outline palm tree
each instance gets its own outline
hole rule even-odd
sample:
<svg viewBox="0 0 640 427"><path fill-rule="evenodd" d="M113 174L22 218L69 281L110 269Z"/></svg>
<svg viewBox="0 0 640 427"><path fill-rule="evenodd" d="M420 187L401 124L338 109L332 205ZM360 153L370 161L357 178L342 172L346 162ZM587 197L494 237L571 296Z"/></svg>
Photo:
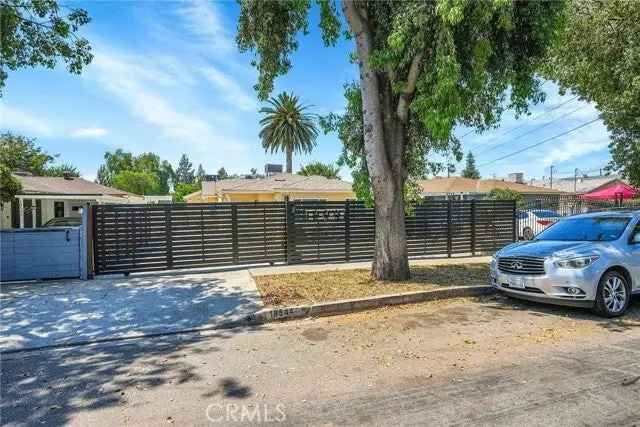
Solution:
<svg viewBox="0 0 640 427"><path fill-rule="evenodd" d="M306 176L312 176L316 175L323 176L329 179L338 179L339 177L340 168L331 164L327 164L317 161L306 165L302 167L298 174Z"/></svg>
<svg viewBox="0 0 640 427"><path fill-rule="evenodd" d="M293 152L300 153L309 153L314 147L318 132L315 123L315 115L306 112L309 106L301 104L297 96L284 92L267 101L268 105L259 111L265 115L259 122L262 128L259 135L262 140L262 144L266 151L275 152L286 151L286 173L292 173L292 158Z"/></svg>

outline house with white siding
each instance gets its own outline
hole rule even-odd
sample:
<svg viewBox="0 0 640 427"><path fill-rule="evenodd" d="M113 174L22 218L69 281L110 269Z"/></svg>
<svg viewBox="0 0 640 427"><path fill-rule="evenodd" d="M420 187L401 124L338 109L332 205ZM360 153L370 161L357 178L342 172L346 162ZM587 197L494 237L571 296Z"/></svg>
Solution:
<svg viewBox="0 0 640 427"><path fill-rule="evenodd" d="M145 199L141 196L129 193L80 178L68 176L62 177L52 177L34 176L24 173L17 173L13 175L21 184L23 190L10 202L0 203L0 228L33 228L40 227L52 218L61 217L81 217L81 212L80 208L88 204L114 204L145 203Z"/></svg>

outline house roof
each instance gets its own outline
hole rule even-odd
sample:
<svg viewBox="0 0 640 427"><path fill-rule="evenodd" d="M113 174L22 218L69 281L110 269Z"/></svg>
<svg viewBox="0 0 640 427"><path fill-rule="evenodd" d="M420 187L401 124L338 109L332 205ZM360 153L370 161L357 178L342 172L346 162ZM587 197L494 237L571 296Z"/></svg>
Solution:
<svg viewBox="0 0 640 427"><path fill-rule="evenodd" d="M614 174L603 176L579 177L559 178L553 180L553 188L561 191L573 193L575 187L575 192L579 194L587 193L591 191L613 185L621 180L619 175ZM535 180L531 183L536 186L548 188L550 187L550 183L549 178L545 180Z"/></svg>
<svg viewBox="0 0 640 427"><path fill-rule="evenodd" d="M525 194L557 194L561 192L555 189L545 188L512 182L494 179L473 179L460 177L440 178L437 177L432 179L417 181L422 189L424 194L445 194L468 193L488 193L494 189L510 189Z"/></svg>
<svg viewBox="0 0 640 427"><path fill-rule="evenodd" d="M20 182L22 186L22 190L20 194L31 195L53 195L112 196L125 198L128 197L142 197L123 191L80 178L47 177L37 176L14 175Z"/></svg>
<svg viewBox="0 0 640 427"><path fill-rule="evenodd" d="M339 179L328 179L322 176L304 176L292 174L280 174L261 179L228 179L217 181L206 181L202 183L202 196L208 196L220 193L230 193L243 192L247 193L274 192L352 192L352 188L351 183L343 181Z"/></svg>

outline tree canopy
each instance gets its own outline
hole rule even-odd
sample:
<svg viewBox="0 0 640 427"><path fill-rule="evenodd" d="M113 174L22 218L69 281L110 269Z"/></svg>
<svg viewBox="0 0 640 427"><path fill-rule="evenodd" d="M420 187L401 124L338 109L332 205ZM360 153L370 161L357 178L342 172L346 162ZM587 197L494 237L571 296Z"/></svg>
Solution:
<svg viewBox="0 0 640 427"><path fill-rule="evenodd" d="M618 170L636 186L640 185L640 2L624 0L570 0L565 11L566 25L545 70L547 75L560 83L562 89L569 89L583 98L596 103L603 119L611 132L612 169Z"/></svg>
<svg viewBox="0 0 640 427"><path fill-rule="evenodd" d="M9 132L5 132L0 135L0 163L7 167L11 171L22 171L31 173L40 176L45 175L48 165L53 162L57 156L48 153L40 147L36 145L36 139L27 137Z"/></svg>
<svg viewBox="0 0 640 427"><path fill-rule="evenodd" d="M0 0L0 97L8 75L8 70L16 70L20 68L41 66L53 69L59 61L65 62L70 73L79 74L84 66L90 63L92 59L91 49L88 40L78 35L79 28L90 22L90 18L85 10L71 7L67 5L61 7L56 0Z"/></svg>
<svg viewBox="0 0 640 427"><path fill-rule="evenodd" d="M106 152L104 156L105 162L99 167L96 180L101 184L114 187L119 189L137 194L156 195L169 194L171 185L175 180L175 174L171 165L168 161L160 159L157 154L149 152L135 156L131 153L118 148L115 152ZM131 181L136 177L141 177L144 182L138 186ZM138 189L142 188L145 193L138 193L132 190L134 188ZM127 172L134 172L143 174L145 175L132 174ZM118 175L125 174L118 179Z"/></svg>
<svg viewBox="0 0 640 427"><path fill-rule="evenodd" d="M219 168L216 174L217 178L220 180L228 179L229 178L229 174L228 173L224 167L220 167L222 168Z"/></svg>
<svg viewBox="0 0 640 427"><path fill-rule="evenodd" d="M113 179L113 187L125 191L139 195L155 195L159 194L159 184L157 176L150 172L131 170L124 170L115 175Z"/></svg>
<svg viewBox="0 0 640 427"><path fill-rule="evenodd" d="M11 174L17 171L27 172L37 176L62 176L65 172L73 176L79 176L79 170L73 165L67 162L56 164L52 163L60 156L45 152L41 147L36 144L36 139L27 137L9 132L5 132L0 135L0 176L0 183L3 201L8 201L21 191L21 185Z"/></svg>
<svg viewBox="0 0 640 427"><path fill-rule="evenodd" d="M560 29L563 1L438 0L434 1L361 1L343 0L340 5L348 27L348 34L355 42L354 58L360 72L358 84L347 87L347 115L357 110L351 103L359 97L361 101L361 124L353 131L341 132L348 137L344 157L356 165L356 184L365 185L362 166L366 166L368 184L375 203L376 225L376 247L373 271L378 279L403 280L409 277L404 210L406 198L416 177L422 175L428 164L427 154L439 149L449 149L458 143L453 133L454 126L463 125L483 130L497 125L504 108L513 108L517 115L527 111L529 103L537 103L545 98L536 75ZM273 88L274 79L291 69L291 56L302 40L297 33L308 33L310 1L280 2L242 0L237 39L240 49L255 53L254 63L259 73L256 89L261 99L266 99ZM337 3L331 0L318 0L321 30L325 44L334 44L342 32ZM358 117L334 117L326 122L340 132L341 124L353 123ZM352 135L360 130L363 135Z"/></svg>
<svg viewBox="0 0 640 427"><path fill-rule="evenodd" d="M522 209L526 208L526 204L523 195L517 191L509 189L502 189L496 188L491 190L488 196L492 200L512 200L516 201L516 206L518 209Z"/></svg>
<svg viewBox="0 0 640 427"><path fill-rule="evenodd" d="M326 164L319 161L315 161L304 166L298 172L299 175L308 176L323 176L329 179L338 179L339 177L340 168L332 164Z"/></svg>
<svg viewBox="0 0 640 427"><path fill-rule="evenodd" d="M195 181L195 175L194 171L193 166L186 154L182 154L177 167L175 171L175 181L177 185L179 183L184 184L193 184Z"/></svg>
<svg viewBox="0 0 640 427"><path fill-rule="evenodd" d="M177 183L174 189L173 198L174 202L185 202L184 197L188 195L197 191L201 190L201 183Z"/></svg>
<svg viewBox="0 0 640 427"><path fill-rule="evenodd" d="M201 163L200 165L199 163L198 168L196 174L196 181L199 183L203 181L206 175L206 173Z"/></svg>
<svg viewBox="0 0 640 427"><path fill-rule="evenodd" d="M465 169L461 172L461 176L465 178L480 179L480 173L476 166L475 159L471 151L467 155Z"/></svg>

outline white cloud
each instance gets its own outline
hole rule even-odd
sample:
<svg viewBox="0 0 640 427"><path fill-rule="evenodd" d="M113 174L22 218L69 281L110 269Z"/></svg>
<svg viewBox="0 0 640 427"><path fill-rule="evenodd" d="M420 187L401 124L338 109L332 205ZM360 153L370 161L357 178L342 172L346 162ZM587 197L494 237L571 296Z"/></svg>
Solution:
<svg viewBox="0 0 640 427"><path fill-rule="evenodd" d="M220 96L228 103L237 107L245 111L255 111L257 108L257 103L255 99L244 90L242 88L238 83L214 67L210 65L209 66L201 68L202 73L209 82L220 92Z"/></svg>
<svg viewBox="0 0 640 427"><path fill-rule="evenodd" d="M0 129L5 130L21 131L29 134L29 136L51 136L54 132L53 127L46 119L29 114L14 108L12 108L0 103Z"/></svg>
<svg viewBox="0 0 640 427"><path fill-rule="evenodd" d="M182 20L184 27L193 34L201 38L203 42L210 46L212 50L221 54L225 54L234 50L235 44L232 36L223 25L223 17L221 12L215 3L203 0L194 0L185 3L182 7L178 9L177 14Z"/></svg>
<svg viewBox="0 0 640 427"><path fill-rule="evenodd" d="M70 137L74 138L92 139L99 138L106 136L108 132L105 128L81 128L70 131Z"/></svg>
<svg viewBox="0 0 640 427"><path fill-rule="evenodd" d="M557 147L545 153L543 163L546 166L570 160L608 148L609 140L607 138L595 140L590 139L585 141L584 136L578 140L575 138L564 142Z"/></svg>
<svg viewBox="0 0 640 427"><path fill-rule="evenodd" d="M226 136L224 131L219 130L220 126L213 127L211 122L228 120L228 116L204 118L192 110L183 111L174 97L169 98L164 87L171 84L176 93L188 93L189 83L183 84L181 80L170 78L165 69L155 69L157 63L151 61L147 64L144 57L136 61L129 55L102 48L96 48L96 54L90 68L85 76L96 81L99 87L108 92L127 108L132 115L153 126L166 138L177 144L187 144L202 151L224 144L225 149L238 150L244 149L241 144Z"/></svg>

